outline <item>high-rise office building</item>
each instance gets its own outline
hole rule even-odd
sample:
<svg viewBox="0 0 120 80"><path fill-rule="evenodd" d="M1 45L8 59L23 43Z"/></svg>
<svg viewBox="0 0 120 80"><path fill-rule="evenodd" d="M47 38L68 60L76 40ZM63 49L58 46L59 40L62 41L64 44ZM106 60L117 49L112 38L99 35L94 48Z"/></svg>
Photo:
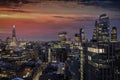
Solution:
<svg viewBox="0 0 120 80"><path fill-rule="evenodd" d="M95 26L94 24L95 27L93 31L92 42L97 42L98 34L98 21L95 21Z"/></svg>
<svg viewBox="0 0 120 80"><path fill-rule="evenodd" d="M99 18L98 31L98 41L101 42L108 42L109 40L109 18L106 14L102 14L102 16L101 14Z"/></svg>
<svg viewBox="0 0 120 80"><path fill-rule="evenodd" d="M76 41L74 42L79 42L80 40L80 35L76 33L75 36L74 40Z"/></svg>
<svg viewBox="0 0 120 80"><path fill-rule="evenodd" d="M117 28L115 27L113 27L111 31L111 42L117 42Z"/></svg>
<svg viewBox="0 0 120 80"><path fill-rule="evenodd" d="M89 43L88 47L87 58L87 68L88 68L86 72L87 73L87 77L88 79L86 80L116 80L115 77L115 54L114 52L116 51L114 46L115 45L109 42L101 42L99 43Z"/></svg>
<svg viewBox="0 0 120 80"><path fill-rule="evenodd" d="M80 37L80 42L84 42L82 43L86 42L85 33L83 28L80 28L80 33L79 31Z"/></svg>
<svg viewBox="0 0 120 80"><path fill-rule="evenodd" d="M87 79L84 80L119 80L119 73L120 71L118 67L120 66L115 63L119 63L119 55L120 49L119 42L115 43L110 42L109 27L109 18L106 14L102 14L101 16L100 14L99 20L95 22L95 27L93 33L92 41L89 43L88 43L87 47L87 51L88 51L86 55L85 54L86 58L87 63L86 61L86 63L87 69L84 69L86 74ZM111 41L117 41L117 30L114 26L111 32Z"/></svg>
<svg viewBox="0 0 120 80"><path fill-rule="evenodd" d="M112 53L113 60L112 58L113 62L114 60L113 66L115 67L112 67L114 72L113 71L113 75L114 79L112 80L120 80L120 42L110 42L111 46L110 51L110 53Z"/></svg>
<svg viewBox="0 0 120 80"><path fill-rule="evenodd" d="M61 41L66 41L67 39L67 32L59 32L58 35L58 40Z"/></svg>
<svg viewBox="0 0 120 80"><path fill-rule="evenodd" d="M109 42L110 35L109 34L109 17L105 14L103 14L99 16L99 20L95 22L95 28L94 29L92 41L103 42Z"/></svg>

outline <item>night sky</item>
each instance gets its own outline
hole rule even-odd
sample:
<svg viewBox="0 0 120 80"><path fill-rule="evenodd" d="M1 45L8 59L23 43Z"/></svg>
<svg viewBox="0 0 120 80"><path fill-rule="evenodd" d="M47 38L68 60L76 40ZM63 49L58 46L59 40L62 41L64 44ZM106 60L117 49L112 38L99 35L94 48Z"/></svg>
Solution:
<svg viewBox="0 0 120 80"><path fill-rule="evenodd" d="M74 34L79 32L79 28L84 28L85 30L86 38L91 39L93 32L93 31L95 20L97 20L100 14L106 13L109 16L110 20L110 30L112 26L116 26L118 30L118 38L120 41L120 10L119 6L113 6L116 4L113 2L105 2L91 3L89 2L84 4L84 3L71 2L57 1L48 1L38 2L40 1L34 2L30 2L26 3L22 2L12 2L9 0L6 2L5 2L1 0L0 5L0 38L4 40L5 38L9 36L11 37L12 26L15 25L16 25L17 38L19 39L28 40L38 40L43 41L57 40L58 36L57 37L58 32L63 31L67 31L68 35L68 38L74 39Z"/></svg>

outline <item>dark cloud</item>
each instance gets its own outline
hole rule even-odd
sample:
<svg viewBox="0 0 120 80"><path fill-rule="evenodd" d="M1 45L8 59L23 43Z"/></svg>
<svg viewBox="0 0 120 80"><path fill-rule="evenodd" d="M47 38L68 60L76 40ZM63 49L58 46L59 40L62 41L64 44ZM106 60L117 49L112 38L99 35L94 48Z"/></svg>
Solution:
<svg viewBox="0 0 120 80"><path fill-rule="evenodd" d="M24 13L33 13L30 11L21 10L17 10L15 9L16 10L13 9L11 10L0 10L1 11L13 12Z"/></svg>
<svg viewBox="0 0 120 80"><path fill-rule="evenodd" d="M98 7L105 8L112 10L119 10L120 12L120 7L119 3L120 5L120 0L61 0L64 1L68 2L72 1L76 2L76 5L80 5L83 4L87 6L94 6ZM11 7L16 6L14 7L18 6L16 7L23 6L22 4L24 4L29 3L27 4L34 3L43 3L41 2L45 3L45 1L49 1L52 3L54 2L51 2L52 1L56 1L56 4L60 5L58 4L60 4L59 0L0 0L0 6L10 7L13 6ZM64 7L72 8L72 6L74 5L71 5L67 6L67 5L65 2L61 4L66 4L61 6ZM74 9L76 6L73 7ZM14 5L12 4L15 3ZM51 4L46 4L49 5Z"/></svg>
<svg viewBox="0 0 120 80"><path fill-rule="evenodd" d="M70 19L76 19L74 17L70 17L64 16L54 16L52 17L59 18Z"/></svg>
<svg viewBox="0 0 120 80"><path fill-rule="evenodd" d="M95 21L95 17L72 17L66 16L68 17L64 16L54 16L52 17L63 19L68 19L76 21Z"/></svg>
<svg viewBox="0 0 120 80"><path fill-rule="evenodd" d="M17 3L21 2L26 3L30 1L28 0L0 0L0 3Z"/></svg>
<svg viewBox="0 0 120 80"><path fill-rule="evenodd" d="M98 7L105 8L112 10L120 10L120 0L81 0L80 3L83 2L81 3L88 6L92 6L90 5Z"/></svg>
<svg viewBox="0 0 120 80"><path fill-rule="evenodd" d="M0 8L1 6L4 7L20 7L24 4L29 3L29 0L0 0Z"/></svg>
<svg viewBox="0 0 120 80"><path fill-rule="evenodd" d="M82 19L78 18L74 20L76 21L95 21L95 18L93 17L84 17Z"/></svg>
<svg viewBox="0 0 120 80"><path fill-rule="evenodd" d="M64 18L66 17L60 16L54 16L52 17L59 18Z"/></svg>

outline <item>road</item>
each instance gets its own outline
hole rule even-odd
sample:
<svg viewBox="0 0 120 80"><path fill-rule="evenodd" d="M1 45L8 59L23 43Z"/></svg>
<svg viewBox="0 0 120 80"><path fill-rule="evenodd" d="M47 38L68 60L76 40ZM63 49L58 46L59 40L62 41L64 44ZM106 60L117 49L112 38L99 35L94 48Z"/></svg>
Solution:
<svg viewBox="0 0 120 80"><path fill-rule="evenodd" d="M39 78L42 74L42 69L38 72L38 73L34 78L33 80L39 80ZM46 67L48 65L44 63L40 66L43 68L44 67Z"/></svg>
<svg viewBox="0 0 120 80"><path fill-rule="evenodd" d="M68 66L69 64L70 70L72 73L72 80L80 80L80 75L79 68L80 64L79 61L74 59L75 60L71 60L67 61Z"/></svg>

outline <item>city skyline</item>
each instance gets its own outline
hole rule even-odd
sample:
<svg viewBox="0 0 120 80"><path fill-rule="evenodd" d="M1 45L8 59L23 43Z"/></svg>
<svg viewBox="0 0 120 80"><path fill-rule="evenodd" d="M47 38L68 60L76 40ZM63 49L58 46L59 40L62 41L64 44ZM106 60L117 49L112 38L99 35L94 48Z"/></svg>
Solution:
<svg viewBox="0 0 120 80"><path fill-rule="evenodd" d="M23 80L120 80L120 22L120 0L0 0L0 80L14 80L18 79Z"/></svg>
<svg viewBox="0 0 120 80"><path fill-rule="evenodd" d="M21 2L20 6L17 6L16 8L15 4L12 3L9 7L5 6L0 6L0 38L3 39L4 39L9 36L10 38L11 36L12 25L16 25L17 37L18 39L33 40L39 40L43 41L56 40L58 39L58 32L65 31L68 33L68 38L74 39L74 34L79 31L80 28L84 28L85 30L85 32L86 38L90 40L92 37L95 21L96 20L98 19L101 14L105 13L109 16L110 20L110 32L113 26L117 27L118 31L118 40L120 40L119 36L120 32L120 27L119 29L120 22L119 24L120 18L119 12L120 13L119 9L115 7L111 8L103 8L100 6L87 5L81 4L79 5L75 2L66 2L68 3L63 2L57 3L59 2L44 2L42 3L34 3L22 4ZM94 10L96 12L93 12ZM91 11L92 9L93 11Z"/></svg>

